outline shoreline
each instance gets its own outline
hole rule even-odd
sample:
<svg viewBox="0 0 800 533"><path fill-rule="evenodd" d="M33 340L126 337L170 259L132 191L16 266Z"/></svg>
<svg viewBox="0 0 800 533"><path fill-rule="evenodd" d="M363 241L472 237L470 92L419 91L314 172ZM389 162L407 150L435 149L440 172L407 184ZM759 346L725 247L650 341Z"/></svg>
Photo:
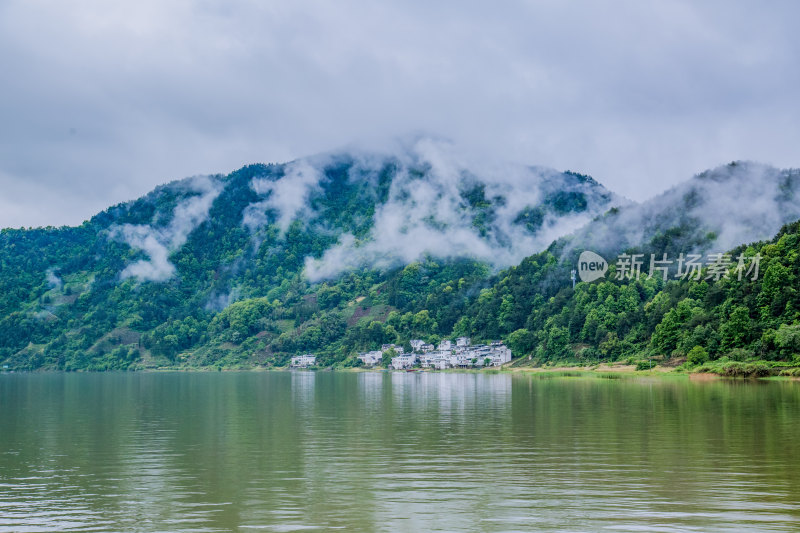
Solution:
<svg viewBox="0 0 800 533"><path fill-rule="evenodd" d="M252 372L286 372L303 371L307 372L390 373L422 374L433 373L484 374L527 374L532 376L553 377L593 377L617 379L622 378L664 378L668 379L683 378L697 382L721 380L800 381L800 377L785 375L726 375L710 371L695 371L674 367L655 366L651 369L637 371L635 366L622 363L603 363L592 366L582 366L574 365L534 367L530 366L511 367L507 366L482 369L461 369L457 368L441 370L422 369L408 370L397 370L371 367L327 368L301 368L256 366L236 368L179 366L115 370L69 370L43 369L31 371L21 370L12 370L0 371L0 375L25 374L70 373L165 373L172 372L193 373Z"/></svg>

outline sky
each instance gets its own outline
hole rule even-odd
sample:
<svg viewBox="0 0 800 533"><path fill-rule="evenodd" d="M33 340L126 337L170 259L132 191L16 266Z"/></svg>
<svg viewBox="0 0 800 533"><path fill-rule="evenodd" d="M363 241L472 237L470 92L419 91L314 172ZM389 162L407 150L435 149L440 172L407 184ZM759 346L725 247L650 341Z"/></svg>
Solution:
<svg viewBox="0 0 800 533"><path fill-rule="evenodd" d="M753 160L781 167L800 167L800 57L800 3L776 1L760 5L745 1L494 2L448 1L176 0L100 1L0 0L0 227L77 224L110 205L139 197L159 184L188 176L228 172L254 162L282 162L347 146L381 146L396 137L420 132L449 139L462 150L490 159L589 173L611 190L635 200L645 200L703 170L734 160Z"/></svg>

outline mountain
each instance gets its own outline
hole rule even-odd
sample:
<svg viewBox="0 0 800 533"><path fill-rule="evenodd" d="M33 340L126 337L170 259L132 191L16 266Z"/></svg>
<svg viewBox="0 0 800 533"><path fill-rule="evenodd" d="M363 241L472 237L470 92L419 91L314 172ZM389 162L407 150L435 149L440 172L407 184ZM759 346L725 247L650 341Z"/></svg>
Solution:
<svg viewBox="0 0 800 533"><path fill-rule="evenodd" d="M111 207L77 227L1 230L0 235L0 363L14 369L102 370L159 367L223 367L282 366L296 353L315 352L320 366L356 364L355 352L418 338L431 342L463 335L479 340L504 339L512 348L518 365L558 361L641 360L680 361L694 350L693 361L709 358L709 364L746 364L746 360L790 360L800 349L799 300L793 284L799 274L797 224L781 227L800 218L797 199L800 173L751 163L734 163L705 172L641 205L615 195L588 176L537 167L476 162L440 140L420 139L392 150L369 152L351 150L300 159L286 164L250 165L230 174L189 178L161 186L138 200ZM729 276L716 279L614 279L614 257L621 252L651 254L728 252L764 256L761 279L733 283L735 265L729 265ZM585 248L601 253L613 265L605 279L572 287L569 273Z"/></svg>
<svg viewBox="0 0 800 533"><path fill-rule="evenodd" d="M278 363L297 350L339 350L332 360L346 355L345 333L359 337L356 326L374 318L384 318L392 309L409 310L439 290L443 308L451 309L419 332L428 335L442 334L457 320L458 308L443 303L461 299L498 269L512 265L623 201L586 175L534 167L500 164L470 164L445 142L423 139L385 153L353 151L310 157L284 164L247 166L226 176L195 177L164 185L138 200L109 208L78 227L0 231L0 360L16 368L129 368L186 355L196 364ZM361 338L353 347L372 343ZM373 337L391 338L385 331Z"/></svg>
<svg viewBox="0 0 800 533"><path fill-rule="evenodd" d="M641 204L629 204L611 211L601 219L585 226L571 236L564 249L585 248L612 255L627 249L637 249L648 253L723 252L741 244L770 238L784 225L800 219L800 171L794 169L782 170L766 165L750 162L734 162L704 172Z"/></svg>
<svg viewBox="0 0 800 533"><path fill-rule="evenodd" d="M683 370L708 371L729 375L800 375L800 293L796 288L800 273L800 220L781 228L774 238L729 249L730 264L707 262L698 276L663 279L661 275L617 279L612 265L609 275L594 283L578 283L574 289L565 283L554 288L541 280L567 278L563 270L573 265L560 263L550 250L527 259L519 266L505 271L491 288L482 293L478 303L465 310L466 330L502 332L514 352L531 356L516 360L515 365L543 364L549 362L569 362L591 365L604 361L626 360L647 369L655 362L678 367ZM740 255L748 259L740 274L736 259ZM531 292L531 281L538 287Z"/></svg>
<svg viewBox="0 0 800 533"><path fill-rule="evenodd" d="M613 208L577 231L557 240L547 249L498 274L465 309L454 333L505 338L516 355L530 355L516 360L515 365L535 365L559 361L586 364L625 359L648 368L652 361L732 375L800 374L800 294L795 287L800 276L800 173L742 161L704 172L647 202ZM608 274L596 282L570 284L570 270L578 266L578 255L586 249L602 253L610 265ZM642 254L642 276L620 276L620 254ZM698 254L703 269L689 276L678 277L679 255ZM673 265L651 277L648 268L650 254L659 260L666 256ZM738 259L744 258L740 273Z"/></svg>

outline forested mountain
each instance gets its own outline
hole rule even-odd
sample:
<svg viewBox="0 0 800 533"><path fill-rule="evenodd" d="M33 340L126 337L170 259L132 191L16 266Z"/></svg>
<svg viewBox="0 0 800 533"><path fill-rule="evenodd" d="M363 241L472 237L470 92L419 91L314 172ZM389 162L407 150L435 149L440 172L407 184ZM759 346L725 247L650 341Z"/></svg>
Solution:
<svg viewBox="0 0 800 533"><path fill-rule="evenodd" d="M643 203L627 205L623 209L613 210L600 223L590 224L582 228L569 238L571 247L593 250L611 255L628 248L646 247L649 252L723 252L742 244L772 237L782 225L800 219L800 170L780 170L766 165L749 162L733 162L727 165L703 172L691 179Z"/></svg>
<svg viewBox="0 0 800 533"><path fill-rule="evenodd" d="M0 243L0 360L14 368L116 368L184 359L201 365L284 361L288 354L306 350L322 351L339 360L354 349L392 336L376 327L365 333L373 319L381 326L391 310L418 310L433 293L438 298L437 323L420 324L420 335L442 334L459 319L457 302L496 269L512 265L608 209L617 198L587 176L509 165L467 167L445 144L422 139L411 146L389 153L341 153L324 155L276 165L251 165L225 176L196 177L161 186L140 200L112 207L78 227L2 230ZM457 291L443 292L445 284L461 281Z"/></svg>
<svg viewBox="0 0 800 533"><path fill-rule="evenodd" d="M109 208L78 227L1 230L0 235L0 363L12 369L133 369L162 366L244 367L282 365L296 353L316 352L319 365L352 365L355 352L418 337L430 341L464 334L480 340L504 338L519 357L515 365L552 361L685 356L697 345L693 358L790 359L796 351L799 300L792 284L798 274L796 225L785 227L775 240L750 246L748 254L762 253L762 277L754 281L708 280L614 279L613 255L621 252L664 253L723 251L736 245L772 237L782 225L800 218L797 207L798 173L747 163L732 164L700 175L648 203L635 204L613 194L588 176L533 167L470 164L442 143L423 139L401 150L384 153L347 152L317 156L283 164L247 166L226 176L196 177L163 185L141 199ZM613 265L606 279L573 287L568 274L581 250L589 248L604 254Z"/></svg>

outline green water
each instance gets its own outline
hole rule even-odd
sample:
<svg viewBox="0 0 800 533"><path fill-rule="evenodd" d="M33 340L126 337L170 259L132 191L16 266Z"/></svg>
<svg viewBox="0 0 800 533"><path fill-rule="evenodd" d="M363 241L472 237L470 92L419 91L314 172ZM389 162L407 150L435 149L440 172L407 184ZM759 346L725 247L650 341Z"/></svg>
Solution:
<svg viewBox="0 0 800 533"><path fill-rule="evenodd" d="M194 531L261 530L427 531L640 530L667 531L800 531L800 382L691 382L682 379L648 380L461 374L279 372L273 373L64 374L0 375L0 530Z"/></svg>

